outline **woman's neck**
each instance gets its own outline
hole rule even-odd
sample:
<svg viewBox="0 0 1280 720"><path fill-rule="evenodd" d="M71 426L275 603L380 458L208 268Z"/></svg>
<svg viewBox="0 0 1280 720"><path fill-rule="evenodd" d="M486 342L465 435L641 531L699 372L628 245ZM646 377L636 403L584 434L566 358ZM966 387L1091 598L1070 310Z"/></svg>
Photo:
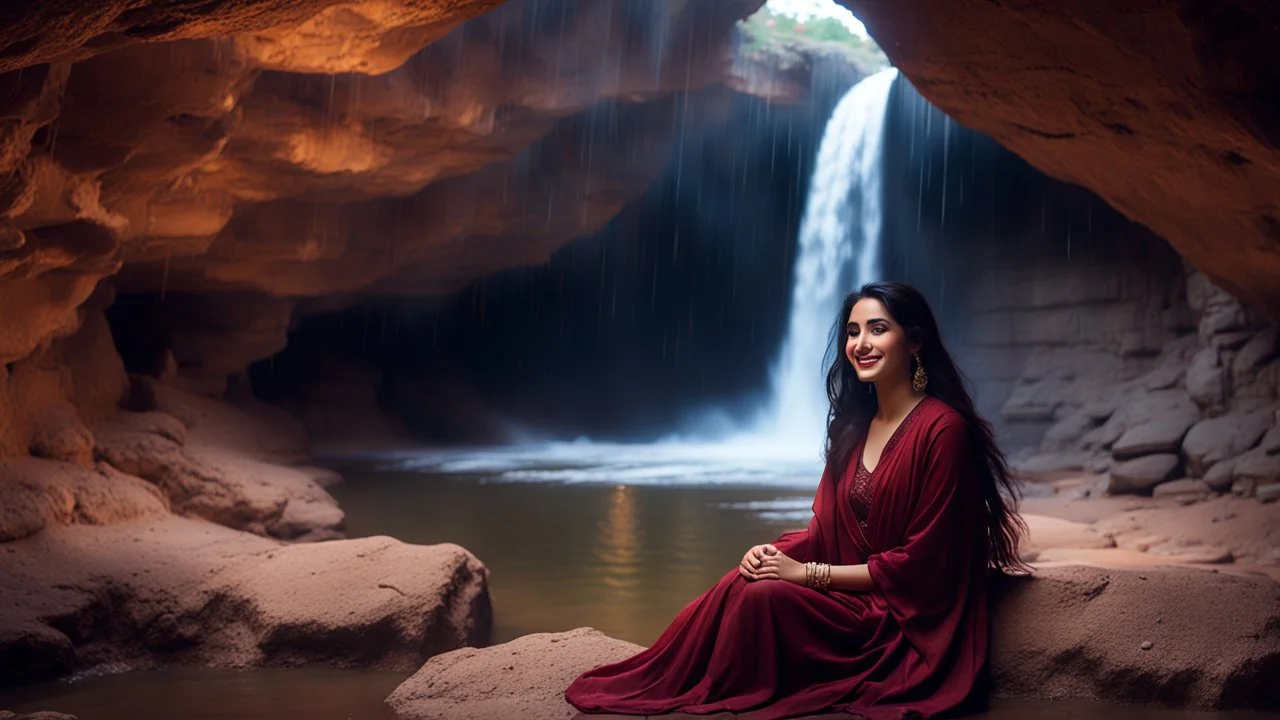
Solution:
<svg viewBox="0 0 1280 720"><path fill-rule="evenodd" d="M925 397L926 393L915 390L907 381L884 386L877 384L875 389L878 408L876 415L877 420L892 422L900 420L906 416L916 404Z"/></svg>

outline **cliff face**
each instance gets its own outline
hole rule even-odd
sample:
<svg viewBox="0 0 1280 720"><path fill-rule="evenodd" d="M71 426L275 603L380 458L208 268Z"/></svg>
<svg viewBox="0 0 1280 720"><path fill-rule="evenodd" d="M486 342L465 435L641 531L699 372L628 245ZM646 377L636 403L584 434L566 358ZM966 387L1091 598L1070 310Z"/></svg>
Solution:
<svg viewBox="0 0 1280 720"><path fill-rule="evenodd" d="M866 0L842 0L864 23L883 49L926 98L963 124L994 138L1049 175L1088 187L1124 214L1154 230L1218 285L1275 318L1280 318L1280 153L1280 55L1273 50L1280 35L1280 7L1262 0L1114 3L1101 0L1035 1L1012 4L969 0L917 0L889 3Z"/></svg>

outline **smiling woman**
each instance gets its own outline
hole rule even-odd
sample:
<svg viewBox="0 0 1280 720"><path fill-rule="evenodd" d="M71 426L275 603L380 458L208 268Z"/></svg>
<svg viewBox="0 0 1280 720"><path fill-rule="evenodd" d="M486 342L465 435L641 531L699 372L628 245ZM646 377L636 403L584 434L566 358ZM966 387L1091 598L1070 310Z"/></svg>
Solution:
<svg viewBox="0 0 1280 720"><path fill-rule="evenodd" d="M565 698L582 712L632 714L749 712L763 720L793 717L837 710L875 719L949 714L984 698L980 678L988 654L987 570L1025 570L1016 550L1023 527L1000 492L1013 484L988 424L976 414L923 295L910 286L886 282L867 285L846 297L837 320L844 346L829 371L828 451L809 526L748 550L737 567L682 610L654 645L624 660L589 670L568 686Z"/></svg>

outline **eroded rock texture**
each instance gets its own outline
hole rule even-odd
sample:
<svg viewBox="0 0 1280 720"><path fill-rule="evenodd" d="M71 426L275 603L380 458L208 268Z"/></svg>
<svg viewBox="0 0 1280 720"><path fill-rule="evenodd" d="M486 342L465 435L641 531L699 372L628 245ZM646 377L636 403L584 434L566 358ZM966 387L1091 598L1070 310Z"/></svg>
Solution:
<svg viewBox="0 0 1280 720"><path fill-rule="evenodd" d="M925 97L965 125L992 136L1048 174L1090 188L1122 212L1153 229L1222 288L1280 319L1280 146L1280 56L1274 49L1280 34L1280 6L1261 0L1112 3L1096 0L997 3L980 0L919 0L891 3L862 0L843 0L863 21L894 64L901 68Z"/></svg>

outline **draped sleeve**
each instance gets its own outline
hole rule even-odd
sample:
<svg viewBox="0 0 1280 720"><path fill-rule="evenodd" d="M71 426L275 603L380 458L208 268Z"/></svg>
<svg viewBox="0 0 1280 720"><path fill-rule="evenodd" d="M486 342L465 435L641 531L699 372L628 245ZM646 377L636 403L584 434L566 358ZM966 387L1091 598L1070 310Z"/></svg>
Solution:
<svg viewBox="0 0 1280 720"><path fill-rule="evenodd" d="M929 647L948 641L947 635L957 630L980 565L985 566L985 547L975 465L966 423L959 416L951 415L934 426L921 446L924 452L912 485L914 498L904 522L901 543L867 557L868 573L904 632L927 658Z"/></svg>
<svg viewBox="0 0 1280 720"><path fill-rule="evenodd" d="M834 486L838 479L829 467L824 469L817 488L812 506L813 514L806 528L783 532L773 543L780 552L797 561L804 562L818 558L827 559L830 555L830 551L824 548L824 527L835 524L833 505L833 498L837 494Z"/></svg>

